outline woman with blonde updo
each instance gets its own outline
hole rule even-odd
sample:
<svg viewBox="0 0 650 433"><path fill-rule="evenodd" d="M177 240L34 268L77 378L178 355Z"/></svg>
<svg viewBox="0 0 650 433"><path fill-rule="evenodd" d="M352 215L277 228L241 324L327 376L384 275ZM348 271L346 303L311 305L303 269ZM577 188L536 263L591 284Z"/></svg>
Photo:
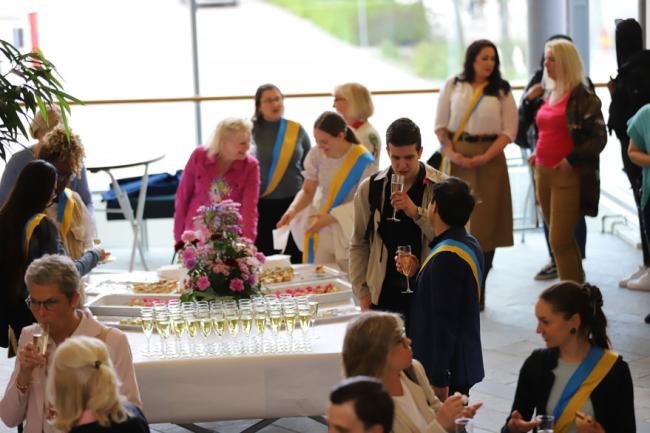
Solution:
<svg viewBox="0 0 650 433"><path fill-rule="evenodd" d="M174 221L174 236L177 250L182 247L181 235L186 230L194 230L193 220L197 213L198 208L215 200L231 199L241 205L242 225L243 235L254 242L257 234L259 187L260 189L260 172L258 160L248 154L251 144L251 122L245 119L233 118L226 118L217 125L210 144L195 148L187 163L176 195Z"/></svg>
<svg viewBox="0 0 650 433"><path fill-rule="evenodd" d="M374 157L375 161L374 168L378 169L381 146L381 139L379 134L376 129L372 126L368 120L374 113L374 107L369 90L360 83L352 82L336 86L334 94L334 108L344 119L355 135L358 139Z"/></svg>
<svg viewBox="0 0 650 433"><path fill-rule="evenodd" d="M98 339L84 336L76 336L68 339L60 345L55 353L47 385L47 391L55 414L52 423L56 428L68 432L84 433L101 432L109 433L116 432L149 432L148 423L142 412L137 406L130 404L124 396L119 393L117 378L105 344Z"/></svg>

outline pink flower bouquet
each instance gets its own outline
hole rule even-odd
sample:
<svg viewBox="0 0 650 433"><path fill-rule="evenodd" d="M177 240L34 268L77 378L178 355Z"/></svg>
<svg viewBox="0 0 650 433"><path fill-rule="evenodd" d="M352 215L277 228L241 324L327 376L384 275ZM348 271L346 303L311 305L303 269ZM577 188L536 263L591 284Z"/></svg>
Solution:
<svg viewBox="0 0 650 433"><path fill-rule="evenodd" d="M184 283L185 292L181 297L182 301L210 299L221 297L247 298L259 292L260 284L258 278L265 256L257 251L252 241L242 236L239 204L227 199L200 207L194 221L196 230L183 233L182 238L184 246L179 255L181 261L189 271Z"/></svg>

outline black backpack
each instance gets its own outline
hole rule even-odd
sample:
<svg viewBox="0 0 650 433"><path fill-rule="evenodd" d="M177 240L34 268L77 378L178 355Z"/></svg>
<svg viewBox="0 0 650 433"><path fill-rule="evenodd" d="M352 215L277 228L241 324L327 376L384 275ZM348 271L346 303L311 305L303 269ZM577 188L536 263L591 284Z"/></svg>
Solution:
<svg viewBox="0 0 650 433"><path fill-rule="evenodd" d="M650 50L644 50L637 53L631 57L619 68L618 75L615 80L616 85L609 111L608 127L619 135L627 131L627 121L643 106L650 103Z"/></svg>
<svg viewBox="0 0 650 433"><path fill-rule="evenodd" d="M375 182L376 177L381 172L376 172L371 175L369 179L369 204L370 212L365 234L364 237L367 241L371 241L375 230L374 223L374 212L381 207L382 195L383 186L384 182Z"/></svg>

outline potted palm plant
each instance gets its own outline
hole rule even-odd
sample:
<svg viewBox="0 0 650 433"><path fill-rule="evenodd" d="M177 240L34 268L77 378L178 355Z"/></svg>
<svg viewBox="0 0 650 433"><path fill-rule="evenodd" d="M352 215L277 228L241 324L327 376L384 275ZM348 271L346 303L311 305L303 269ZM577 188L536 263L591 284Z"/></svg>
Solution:
<svg viewBox="0 0 650 433"><path fill-rule="evenodd" d="M38 51L23 54L11 44L0 39L0 158L6 160L6 150L9 145L18 142L20 136L28 138L27 126L38 110L45 115L47 107L55 104L59 105L66 131L68 131L67 116L70 112L69 102L82 103L77 99L64 92L62 85L57 77L60 77L54 65Z"/></svg>

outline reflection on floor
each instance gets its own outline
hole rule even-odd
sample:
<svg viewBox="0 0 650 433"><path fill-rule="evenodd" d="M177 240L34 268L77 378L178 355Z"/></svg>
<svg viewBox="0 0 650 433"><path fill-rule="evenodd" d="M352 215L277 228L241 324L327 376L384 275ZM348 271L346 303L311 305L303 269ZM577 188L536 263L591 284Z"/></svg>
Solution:
<svg viewBox="0 0 650 433"><path fill-rule="evenodd" d="M475 432L498 432L503 423L511 406L519 369L526 356L534 349L542 345L541 339L535 333L534 303L538 295L549 283L535 282L532 277L547 260L545 244L541 232L528 232L523 245L518 235L516 247L497 250L494 268L488 279L486 311L482 314L482 337L486 374L485 380L473 388L471 398L475 402L482 401L484 405L477 415ZM650 325L643 324L643 319L650 311L650 292L636 292L618 288L617 283L619 279L635 270L642 255L620 239L610 235L589 231L587 258L584 263L588 280L602 289L604 298L604 306L609 322L609 331L615 350L622 354L631 367L634 385L637 432L650 433ZM305 418L282 419L260 431L265 433L296 432L326 432L325 427ZM255 420L236 420L200 425L224 433L241 431L254 424ZM170 262L172 254L169 248L151 248L148 253L149 266L154 269ZM112 248L118 260L110 265L113 270L127 267L129 250ZM0 364L0 383L6 383L13 367L13 360L8 361L3 352ZM155 424L152 430L167 433L179 433L187 431L173 424ZM0 432L10 431L3 427Z"/></svg>

